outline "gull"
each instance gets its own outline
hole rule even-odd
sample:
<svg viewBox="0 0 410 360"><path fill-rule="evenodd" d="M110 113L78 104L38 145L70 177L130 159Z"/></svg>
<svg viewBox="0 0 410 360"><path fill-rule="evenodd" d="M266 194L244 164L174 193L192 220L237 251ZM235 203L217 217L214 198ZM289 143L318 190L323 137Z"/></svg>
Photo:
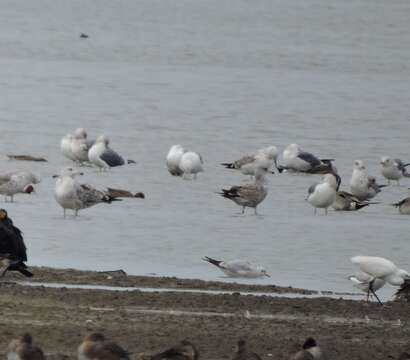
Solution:
<svg viewBox="0 0 410 360"><path fill-rule="evenodd" d="M407 197L402 200L396 203L393 203L392 206L394 206L398 208L399 209L399 213L405 215L410 215L410 197Z"/></svg>
<svg viewBox="0 0 410 360"><path fill-rule="evenodd" d="M87 139L87 131L83 128L77 128L75 131L73 136L71 140L71 153L77 162L82 163L90 161L88 157L88 152L91 147L95 142Z"/></svg>
<svg viewBox="0 0 410 360"><path fill-rule="evenodd" d="M283 152L283 157L284 165L280 168L300 172L317 173L321 173L336 172L336 168L333 168L332 163L333 159L323 159L321 160L312 154L301 149L298 144L289 144Z"/></svg>
<svg viewBox="0 0 410 360"><path fill-rule="evenodd" d="M179 144L175 145L173 145L170 149L166 157L166 164L169 172L174 176L181 176L183 175L183 171L180 167L180 163L182 156L188 150L186 150Z"/></svg>
<svg viewBox="0 0 410 360"><path fill-rule="evenodd" d="M0 262L3 266L0 270L0 276L4 276L7 271L17 271L27 277L34 276L31 272L27 270L26 262L27 258L26 248L21 231L14 225L12 219L8 217L7 211L3 209L0 209Z"/></svg>
<svg viewBox="0 0 410 360"><path fill-rule="evenodd" d="M231 277L254 278L263 277L271 277L262 266L256 265L246 261L240 260L224 261L216 260L207 256L201 259L206 261L216 266L228 276Z"/></svg>
<svg viewBox="0 0 410 360"><path fill-rule="evenodd" d="M406 279L410 279L410 274L406 271L397 267L394 263L387 259L381 257L365 256L355 256L351 258L352 263L358 265L361 273L368 275L370 279L369 284L369 293L371 291L381 305L382 305L381 301L377 296L373 287L376 280L377 279L383 280L388 283L394 286L399 286L403 284Z"/></svg>
<svg viewBox="0 0 410 360"><path fill-rule="evenodd" d="M8 346L7 359L10 360L45 360L46 358L41 348L33 344L32 337L30 333L25 333L19 338L11 341Z"/></svg>
<svg viewBox="0 0 410 360"><path fill-rule="evenodd" d="M325 174L323 177L321 182L313 185L309 187L308 192L308 196L306 200L314 207L314 213L316 216L316 208L325 208L325 214L327 215L328 211L328 207L332 205L336 199L336 195L337 181L335 175L331 174Z"/></svg>
<svg viewBox="0 0 410 360"><path fill-rule="evenodd" d="M72 154L71 144L73 140L73 134L68 134L64 135L60 142L60 148L61 152L64 156L70 160L75 161L76 161L76 159L73 153Z"/></svg>
<svg viewBox="0 0 410 360"><path fill-rule="evenodd" d="M107 341L102 333L92 333L84 338L83 342L79 346L77 351L78 355L78 360L129 360L130 353L115 342Z"/></svg>
<svg viewBox="0 0 410 360"><path fill-rule="evenodd" d="M96 139L95 143L91 147L88 152L88 157L90 162L96 166L101 169L107 169L113 167L124 165L125 161L123 157L109 147L109 140L106 136L102 135ZM136 162L131 160L127 160L128 164Z"/></svg>
<svg viewBox="0 0 410 360"><path fill-rule="evenodd" d="M29 194L35 191L33 185L37 184L41 181L37 176L32 173L28 171L17 171L1 175L0 176L0 194L5 195L5 201L7 202L9 196L12 203L14 199L14 195L20 193L24 193Z"/></svg>
<svg viewBox="0 0 410 360"><path fill-rule="evenodd" d="M239 186L233 186L229 189L222 189L220 195L233 201L240 206L242 206L242 215L245 211L245 208L248 207L254 208L255 216L257 213L257 208L258 204L262 202L266 198L268 191L266 185L266 178L265 176L268 171L267 167L257 168L255 175L255 182L252 184L247 184Z"/></svg>
<svg viewBox="0 0 410 360"><path fill-rule="evenodd" d="M279 170L277 162L278 152L277 147L273 146L263 148L259 149L256 153L244 156L238 160L231 163L222 163L222 165L229 169L233 169L241 171L241 174L255 176L255 170L259 167L265 167L271 169L273 165Z"/></svg>
<svg viewBox="0 0 410 360"><path fill-rule="evenodd" d="M168 360L166 359L173 360L198 360L199 356L199 353L195 346L190 342L186 340L184 340L166 350L152 356L149 360Z"/></svg>
<svg viewBox="0 0 410 360"><path fill-rule="evenodd" d="M261 357L257 354L253 352L251 352L248 348L246 341L242 339L239 339L233 355L231 359L234 360L251 360L249 359L257 360L261 360Z"/></svg>
<svg viewBox="0 0 410 360"><path fill-rule="evenodd" d="M361 272L357 272L356 274L348 277L348 279L352 281L353 282L353 286L359 289L367 294L366 301L367 303L369 300L369 298L371 294L375 294L375 292L384 286L386 282L384 279L374 278L368 274L366 273Z"/></svg>
<svg viewBox="0 0 410 360"><path fill-rule="evenodd" d="M390 185L390 181L393 180L397 181L398 186L399 184L399 180L403 177L410 177L405 168L410 165L410 163L405 164L399 159L392 159L386 156L383 156L380 161L381 167L381 172L384 177L388 180L388 184Z"/></svg>
<svg viewBox="0 0 410 360"><path fill-rule="evenodd" d="M359 160L354 161L353 171L350 183L350 187L351 193L355 196L360 200L367 200L377 195L381 190L381 188L387 185L378 185L374 177L368 175L363 161Z"/></svg>
<svg viewBox="0 0 410 360"><path fill-rule="evenodd" d="M187 151L182 154L182 155L180 159L179 167L183 173L182 176L184 179L188 179L192 174L195 180L197 176L197 173L205 171L203 169L203 160L200 154L197 153L192 151Z"/></svg>
<svg viewBox="0 0 410 360"><path fill-rule="evenodd" d="M87 184L81 184L76 181L75 177L84 174L75 171L71 168L63 170L60 175L54 175L53 178L56 178L55 195L56 200L63 209L65 219L66 215L66 209L73 209L76 217L78 215L78 211L95 205L101 203L110 203L113 201L120 201L120 199L111 197L108 193L98 190Z"/></svg>
<svg viewBox="0 0 410 360"><path fill-rule="evenodd" d="M316 341L311 337L309 337L304 343L302 346L302 349L291 357L291 360L323 360L326 358L325 357L320 347L318 346Z"/></svg>

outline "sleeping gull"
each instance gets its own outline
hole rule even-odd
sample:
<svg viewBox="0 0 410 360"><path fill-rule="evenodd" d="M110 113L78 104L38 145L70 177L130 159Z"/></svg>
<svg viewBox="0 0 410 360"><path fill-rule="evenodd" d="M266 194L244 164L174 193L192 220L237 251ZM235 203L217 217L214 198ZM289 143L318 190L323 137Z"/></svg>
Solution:
<svg viewBox="0 0 410 360"><path fill-rule="evenodd" d="M229 189L222 189L220 195L233 201L238 205L242 207L242 215L245 211L245 207L249 207L254 208L254 213L257 214L257 208L258 204L262 202L266 198L268 191L266 185L266 179L265 175L267 174L268 170L267 168L257 168L255 175L255 182L252 184L247 184L239 186L233 186Z"/></svg>
<svg viewBox="0 0 410 360"><path fill-rule="evenodd" d="M317 173L321 173L336 172L336 168L333 168L332 163L333 159L325 159L321 160L312 154L301 149L298 144L289 144L283 152L283 159L284 165L280 168L284 169L301 172Z"/></svg>
<svg viewBox="0 0 410 360"><path fill-rule="evenodd" d="M88 154L89 161L101 169L107 169L111 167L121 166L125 164L125 160L116 152L109 147L109 140L106 136L102 135L97 138L94 145L89 149ZM135 163L135 161L131 160L127 160L127 163Z"/></svg>
<svg viewBox="0 0 410 360"><path fill-rule="evenodd" d="M387 185L378 185L374 177L368 175L363 161L359 160L354 161L353 171L350 183L350 187L351 193L355 196L360 200L367 200L374 197L378 193L380 192L382 187Z"/></svg>
<svg viewBox="0 0 410 360"><path fill-rule="evenodd" d="M398 208L399 209L399 213L405 215L410 215L410 197L407 197L402 200L396 203L392 204L392 206L394 206Z"/></svg>
<svg viewBox="0 0 410 360"><path fill-rule="evenodd" d="M275 146L270 146L263 148L259 149L256 153L244 156L238 160L231 163L224 163L220 164L227 168L241 171L245 175L250 175L254 176L257 167L266 167L270 170L274 164L277 169L278 167L277 163L278 151Z"/></svg>
<svg viewBox="0 0 410 360"><path fill-rule="evenodd" d="M373 286L376 279L380 279L385 281L394 286L399 286L403 284L406 279L410 279L410 274L406 271L397 267L394 263L387 259L381 257L365 256L355 256L351 258L352 263L358 265L361 272L367 275L371 278L369 286L369 292L372 292L381 305L382 304L380 300L375 293Z"/></svg>
<svg viewBox="0 0 410 360"><path fill-rule="evenodd" d="M81 184L76 181L75 177L83 174L70 168L63 170L60 175L54 175L53 178L56 178L55 195L56 200L62 208L63 206L64 218L66 217L66 209L73 209L76 217L79 210L93 206L99 203L110 203L113 201L121 201L117 198L113 198L105 192L98 190L87 184Z"/></svg>
<svg viewBox="0 0 410 360"><path fill-rule="evenodd" d="M314 207L314 213L316 216L316 208L325 208L325 214L327 215L328 211L328 207L332 205L335 200L336 196L337 180L335 175L331 174L325 174L323 177L321 182L313 185L309 187L308 192L308 196L306 200Z"/></svg>
<svg viewBox="0 0 410 360"><path fill-rule="evenodd" d="M192 175L195 180L197 176L197 173L205 171L203 169L203 160L200 154L197 153L192 151L188 151L183 153L180 160L179 167L183 173L182 177L185 179L189 179L191 174Z"/></svg>
<svg viewBox="0 0 410 360"><path fill-rule="evenodd" d="M384 177L388 180L388 184L390 185L390 181L393 180L397 181L397 184L399 184L399 180L403 177L410 177L405 168L410 165L410 163L405 164L399 159L392 159L389 157L385 156L382 157L380 162L381 166L381 172Z"/></svg>
<svg viewBox="0 0 410 360"><path fill-rule="evenodd" d="M178 145L173 145L170 149L166 157L166 164L169 172L174 176L182 176L183 172L180 167L180 163L182 155L186 152L187 152L181 145L177 144Z"/></svg>
<svg viewBox="0 0 410 360"><path fill-rule="evenodd" d="M13 202L15 194L22 193L30 194L35 191L33 185L37 184L41 181L37 176L32 173L28 171L18 171L0 175L0 194L5 196L6 203L9 196L11 202Z"/></svg>
<svg viewBox="0 0 410 360"><path fill-rule="evenodd" d="M228 276L231 277L256 278L261 277L271 277L262 266L256 265L246 261L241 260L223 261L216 260L212 258L205 256L202 260L206 261L216 266Z"/></svg>
<svg viewBox="0 0 410 360"><path fill-rule="evenodd" d="M91 147L95 142L95 141L87 139L87 131L83 128L77 128L75 131L73 136L71 140L71 153L77 162L82 163L90 161L88 157L88 152Z"/></svg>
<svg viewBox="0 0 410 360"><path fill-rule="evenodd" d="M349 276L349 280L353 281L353 286L359 289L367 294L366 301L368 302L371 294L374 293L385 285L386 281L384 279L374 278L366 273L364 273L359 271L355 275Z"/></svg>

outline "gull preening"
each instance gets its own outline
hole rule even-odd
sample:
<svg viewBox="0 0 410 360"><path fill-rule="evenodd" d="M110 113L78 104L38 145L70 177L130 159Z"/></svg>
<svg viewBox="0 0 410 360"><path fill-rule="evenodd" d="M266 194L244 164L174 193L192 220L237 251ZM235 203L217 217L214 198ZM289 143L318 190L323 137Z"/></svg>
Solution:
<svg viewBox="0 0 410 360"><path fill-rule="evenodd" d="M355 256L351 258L352 263L358 265L361 273L368 275L368 293L372 293L376 298L381 305L382 303L376 294L374 287L376 279L382 280L394 286L399 286L403 284L406 279L410 279L410 274L406 271L397 267L393 262L387 259L381 257L365 256ZM363 281L360 277L358 280Z"/></svg>
<svg viewBox="0 0 410 360"><path fill-rule="evenodd" d="M83 128L77 128L71 138L71 155L74 157L75 161L81 164L89 161L88 152L91 147L95 142L87 139L87 131Z"/></svg>
<svg viewBox="0 0 410 360"><path fill-rule="evenodd" d="M336 199L336 195L337 181L336 176L332 174L325 174L323 177L321 182L313 185L309 187L308 192L308 196L306 200L314 207L314 213L316 216L316 208L325 208L325 214L327 215L328 211L328 207L332 205Z"/></svg>
<svg viewBox="0 0 410 360"><path fill-rule="evenodd" d="M75 217L78 215L78 211L95 205L101 203L110 203L113 201L120 201L120 199L111 197L107 192L98 190L87 184L81 184L74 178L77 176L83 175L82 173L75 171L71 168L63 170L60 175L55 175L52 177L56 178L55 193L55 199L63 209L65 219L66 215L66 209L74 210Z"/></svg>
<svg viewBox="0 0 410 360"><path fill-rule="evenodd" d="M177 144L178 145L173 145L170 149L166 157L166 163L168 170L172 176L181 176L183 175L183 171L180 167L180 163L182 156L187 150L184 149L181 145Z"/></svg>
<svg viewBox="0 0 410 360"><path fill-rule="evenodd" d="M84 338L83 342L79 346L77 351L78 355L78 360L129 360L130 352L129 352L116 343L111 341L107 341L104 335L100 333L92 333Z"/></svg>
<svg viewBox="0 0 410 360"><path fill-rule="evenodd" d="M392 159L386 156L383 156L380 161L381 167L381 172L384 177L388 180L388 184L390 185L390 181L393 180L397 181L397 184L399 184L400 179L404 177L410 177L410 174L406 172L406 167L410 165L410 163L405 164L399 159Z"/></svg>
<svg viewBox="0 0 410 360"><path fill-rule="evenodd" d="M318 346L316 341L312 337L308 337L302 346L302 349L295 354L291 357L291 360L323 360L326 358L325 357L320 347Z"/></svg>
<svg viewBox="0 0 410 360"><path fill-rule="evenodd" d="M269 169L265 168L257 168L255 175L255 180L253 184L247 184L239 186L233 186L229 189L222 189L222 192L219 194L226 198L230 199L238 205L242 207L242 215L245 211L245 208L248 207L254 208L254 213L257 214L257 208L258 204L262 202L266 198L268 191L266 184L266 175Z"/></svg>
<svg viewBox="0 0 410 360"><path fill-rule="evenodd" d="M243 156L242 158L231 163L222 163L221 165L225 166L226 168L233 169L240 171L242 174L254 176L257 168L261 167L265 167L270 170L274 166L279 170L277 162L278 152L276 146L269 146L258 150L253 154Z"/></svg>
<svg viewBox="0 0 410 360"><path fill-rule="evenodd" d="M402 200L396 203L393 203L392 206L394 206L398 208L400 214L406 215L410 215L410 197L407 197Z"/></svg>
<svg viewBox="0 0 410 360"><path fill-rule="evenodd" d="M195 346L191 342L186 340L182 340L182 341L175 345L161 352L151 356L150 360L198 360L199 356L199 353Z"/></svg>
<svg viewBox="0 0 410 360"><path fill-rule="evenodd" d="M299 172L318 173L327 173L331 172L336 173L337 171L332 164L333 159L320 159L308 152L304 151L300 148L298 144L289 144L283 152L283 165L281 168L288 170Z"/></svg>
<svg viewBox="0 0 410 360"><path fill-rule="evenodd" d="M236 260L226 261L216 260L207 256L201 259L210 263L217 267L228 276L231 277L254 278L265 277L271 277L261 265L255 265L247 261L241 260Z"/></svg>
<svg viewBox="0 0 410 360"><path fill-rule="evenodd" d="M203 160L200 154L186 149L179 144L172 146L169 151L166 157L166 164L169 172L174 176L180 176L185 179L189 179L191 174L195 180L198 173L204 171L203 166Z"/></svg>
<svg viewBox="0 0 410 360"><path fill-rule="evenodd" d="M33 185L40 183L40 178L32 173L28 171L18 171L0 175L0 194L5 195L5 201L7 202L10 196L10 202L14 202L14 195L21 193L30 194L35 191Z"/></svg>
<svg viewBox="0 0 410 360"><path fill-rule="evenodd" d="M91 163L101 169L108 169L112 167L121 166L125 164L126 162L123 157L109 147L110 140L104 135L102 135L97 138L95 142L91 147L88 152L88 158ZM133 160L127 160L128 164L136 162Z"/></svg>
<svg viewBox="0 0 410 360"><path fill-rule="evenodd" d="M33 343L32 337L30 333L25 333L17 339L12 340L9 344L7 354L7 360L45 360L46 358L41 348L34 344Z"/></svg>
<svg viewBox="0 0 410 360"><path fill-rule="evenodd" d="M350 184L351 193L355 196L360 200L367 200L372 198L378 194L385 185L379 185L374 177L368 175L363 161L359 160L354 161L353 171L351 179Z"/></svg>

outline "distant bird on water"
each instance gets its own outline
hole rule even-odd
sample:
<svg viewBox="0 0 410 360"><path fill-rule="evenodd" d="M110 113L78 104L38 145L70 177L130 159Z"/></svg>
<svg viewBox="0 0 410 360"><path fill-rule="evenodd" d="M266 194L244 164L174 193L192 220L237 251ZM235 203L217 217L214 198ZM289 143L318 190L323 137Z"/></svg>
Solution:
<svg viewBox="0 0 410 360"><path fill-rule="evenodd" d="M3 209L0 209L0 262L2 266L0 269L0 276L4 276L7 271L17 271L27 277L33 276L33 274L28 270L26 265L27 257L26 248L21 231L14 225L12 219L8 217L7 211Z"/></svg>
<svg viewBox="0 0 410 360"><path fill-rule="evenodd" d="M406 172L406 167L410 165L410 163L404 163L399 159L392 159L386 156L383 156L380 161L381 167L381 172L384 177L388 180L388 184L390 185L390 181L393 180L397 181L397 184L399 184L400 179L404 177L410 177L410 174Z"/></svg>
<svg viewBox="0 0 410 360"><path fill-rule="evenodd" d="M260 356L257 354L249 350L246 342L244 339L240 339L237 343L234 353L231 359L234 360L262 360Z"/></svg>
<svg viewBox="0 0 410 360"><path fill-rule="evenodd" d="M199 353L195 346L190 342L186 340L182 340L182 341L166 350L156 354L151 357L150 360L198 360L199 356Z"/></svg>
<svg viewBox="0 0 410 360"><path fill-rule="evenodd" d="M7 359L10 360L45 360L46 358L41 348L33 344L32 337L30 333L25 333L19 338L11 341L8 346Z"/></svg>
<svg viewBox="0 0 410 360"><path fill-rule="evenodd" d="M262 277L271 277L262 266L255 265L247 261L239 260L224 261L218 260L206 256L201 260L211 263L217 267L229 277L255 278Z"/></svg>
<svg viewBox="0 0 410 360"><path fill-rule="evenodd" d="M332 205L336 198L337 179L335 175L329 173L324 175L321 182L313 185L309 187L308 191L308 195L306 199L314 208L314 214L316 214L316 208L325 208L325 214L327 215L328 211L328 207Z"/></svg>
<svg viewBox="0 0 410 360"><path fill-rule="evenodd" d="M119 345L115 342L107 341L102 333L93 333L85 337L83 341L78 348L78 360L129 360L131 353L124 349Z"/></svg>
<svg viewBox="0 0 410 360"><path fill-rule="evenodd" d="M242 215L245 211L245 208L248 207L254 208L255 216L257 213L257 206L266 198L268 191L266 184L266 176L268 169L264 167L262 168L257 168L255 175L255 182L252 184L247 184L239 186L233 186L228 189L222 189L222 192L219 194L226 198L230 199L238 205L242 207Z"/></svg>

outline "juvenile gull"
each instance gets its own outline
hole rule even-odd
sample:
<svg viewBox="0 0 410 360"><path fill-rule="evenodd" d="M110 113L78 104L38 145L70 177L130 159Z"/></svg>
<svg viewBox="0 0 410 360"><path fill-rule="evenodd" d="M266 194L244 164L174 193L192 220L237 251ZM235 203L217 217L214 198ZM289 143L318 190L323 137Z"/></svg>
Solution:
<svg viewBox="0 0 410 360"><path fill-rule="evenodd" d="M56 200L63 209L65 219L66 215L66 209L73 209L76 217L78 215L78 211L95 205L101 203L110 203L113 201L120 201L120 199L111 197L108 193L98 190L87 184L81 184L76 181L75 177L83 174L75 171L69 168L62 171L61 175L54 175L53 178L56 178L55 195Z"/></svg>
<svg viewBox="0 0 410 360"><path fill-rule="evenodd" d="M403 177L410 177L410 174L407 173L406 168L410 163L405 164L399 159L392 159L389 157L386 156L382 157L380 162L381 166L381 172L384 177L388 180L388 184L390 185L390 180L396 180L398 185L400 180Z"/></svg>
<svg viewBox="0 0 410 360"><path fill-rule="evenodd" d="M285 169L300 172L318 173L322 173L335 172L331 162L334 159L325 159L321 160L312 154L301 149L298 144L289 144L283 152L283 163L282 169Z"/></svg>
<svg viewBox="0 0 410 360"><path fill-rule="evenodd" d="M224 163L220 164L227 168L241 171L245 175L255 175L255 170L259 167L265 167L271 169L273 165L278 169L277 161L278 153L278 149L274 146L270 146L268 147L262 148L252 154L244 156L244 157L231 163Z"/></svg>
<svg viewBox="0 0 410 360"><path fill-rule="evenodd" d="M410 215L410 197L407 197L402 200L396 203L392 204L394 206L398 208L400 214L406 215Z"/></svg>
<svg viewBox="0 0 410 360"><path fill-rule="evenodd" d="M126 163L123 157L109 147L109 140L106 136L102 135L97 138L94 145L89 149L88 154L89 161L101 169L107 169L113 167L124 165ZM127 163L135 163L135 161L131 160L127 160Z"/></svg>
<svg viewBox="0 0 410 360"><path fill-rule="evenodd" d="M177 144L172 146L169 151L166 158L166 164L169 172L174 176L181 176L183 175L183 171L180 167L180 163L182 156L187 150L184 149L181 145Z"/></svg>
<svg viewBox="0 0 410 360"><path fill-rule="evenodd" d="M249 350L246 341L242 339L240 339L237 343L234 353L231 359L234 360L262 360L260 356L257 354Z"/></svg>
<svg viewBox="0 0 410 360"><path fill-rule="evenodd" d="M306 200L314 207L314 213L316 216L316 208L324 208L326 216L328 212L328 207L332 205L336 198L336 194L337 182L335 175L331 174L325 174L322 179L320 183L310 186L308 190L308 196Z"/></svg>
<svg viewBox="0 0 410 360"><path fill-rule="evenodd" d="M183 153L180 160L179 167L183 173L182 177L186 179L190 178L190 175L193 175L193 178L196 179L198 173L204 171L203 168L203 160L200 154L197 153L192 151L188 151Z"/></svg>
<svg viewBox="0 0 410 360"><path fill-rule="evenodd" d="M382 304L380 300L377 296L373 288L375 280L378 279L383 280L388 283L394 286L399 286L403 284L405 280L410 279L410 274L406 271L397 267L394 263L387 259L381 257L365 256L355 256L351 258L352 263L358 265L361 273L368 275L371 279L369 282L369 292L373 293L376 298L380 304Z"/></svg>
<svg viewBox="0 0 410 360"><path fill-rule="evenodd" d="M8 217L7 211L3 209L0 209L0 262L2 266L0 270L0 276L4 276L7 271L17 271L25 276L30 277L34 275L28 270L25 263L27 260L27 255L26 248L21 231L14 225L12 219Z"/></svg>
<svg viewBox="0 0 410 360"><path fill-rule="evenodd" d="M41 181L37 176L32 173L28 171L18 171L0 175L0 194L5 195L5 201L7 202L9 196L12 203L14 200L14 195L20 193L24 193L29 194L35 191L33 185L37 184Z"/></svg>
<svg viewBox="0 0 410 360"><path fill-rule="evenodd" d="M360 200L367 200L372 198L378 194L381 190L381 188L387 185L378 185L374 177L368 175L363 161L359 160L354 161L353 171L350 183L350 187L351 193L355 196Z"/></svg>
<svg viewBox="0 0 410 360"><path fill-rule="evenodd" d="M341 183L341 179L339 175L335 174L337 181L337 189L335 200L332 205L332 208L337 211L353 211L358 210L371 204L377 204L377 202L371 202L359 199L352 194L348 192L339 190Z"/></svg>
<svg viewBox="0 0 410 360"><path fill-rule="evenodd" d="M205 256L202 260L206 261L216 266L228 276L231 277L254 278L265 277L271 277L262 266L256 265L246 261L240 260L224 261L216 260L212 258Z"/></svg>
<svg viewBox="0 0 410 360"><path fill-rule="evenodd" d="M19 338L11 341L8 346L7 359L10 360L45 360L46 358L41 348L33 344L32 337L30 333L25 333Z"/></svg>
<svg viewBox="0 0 410 360"><path fill-rule="evenodd" d="M85 337L83 341L78 348L78 360L130 360L130 353L115 342L107 341L102 333L93 333Z"/></svg>
<svg viewBox="0 0 410 360"><path fill-rule="evenodd" d="M199 353L195 346L190 342L186 340L184 340L166 350L152 356L149 360L198 360L199 356Z"/></svg>
<svg viewBox="0 0 410 360"><path fill-rule="evenodd" d="M229 189L222 189L220 195L233 201L238 205L242 207L242 215L245 211L245 208L248 207L254 208L254 213L257 214L257 208L258 204L262 202L266 198L268 191L266 185L266 179L265 175L267 174L268 170L267 168L257 168L255 175L255 182L252 184L247 184L239 186L233 186Z"/></svg>

